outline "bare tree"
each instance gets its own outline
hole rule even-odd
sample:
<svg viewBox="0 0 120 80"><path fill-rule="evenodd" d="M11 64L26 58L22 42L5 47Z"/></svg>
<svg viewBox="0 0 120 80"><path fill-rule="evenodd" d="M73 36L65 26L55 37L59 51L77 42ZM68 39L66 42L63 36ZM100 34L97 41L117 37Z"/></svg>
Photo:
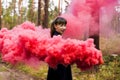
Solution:
<svg viewBox="0 0 120 80"><path fill-rule="evenodd" d="M21 4L23 0L19 0L18 4L18 8L20 16L18 17L19 19L18 20L20 24L22 21L22 13Z"/></svg>
<svg viewBox="0 0 120 80"><path fill-rule="evenodd" d="M58 15L60 15L60 0L58 2Z"/></svg>
<svg viewBox="0 0 120 80"><path fill-rule="evenodd" d="M0 28L1 30L2 23L1 19L2 20L1 18L2 12L2 7L1 0L0 1Z"/></svg>
<svg viewBox="0 0 120 80"><path fill-rule="evenodd" d="M44 13L45 11L44 17L43 24L42 22L43 28L47 28L48 26L48 17L49 13L48 9L49 5L49 0L44 0L45 5L44 8Z"/></svg>
<svg viewBox="0 0 120 80"><path fill-rule="evenodd" d="M89 37L94 39L94 44L97 46L95 46L98 50L99 48L99 37L100 31L99 33L99 11L95 11L97 12L93 12L93 15L94 13L93 18L94 16L95 15L97 15L98 17L96 19L95 17L94 20L95 22L98 26L96 27L97 29L96 33L89 36ZM89 33L91 34L92 32L90 27Z"/></svg>
<svg viewBox="0 0 120 80"><path fill-rule="evenodd" d="M41 25L41 0L38 0L38 26Z"/></svg>
<svg viewBox="0 0 120 80"><path fill-rule="evenodd" d="M34 10L34 0L29 0L29 2L28 9L29 7L27 15L29 21L34 22L34 15L35 17Z"/></svg>
<svg viewBox="0 0 120 80"><path fill-rule="evenodd" d="M15 8L16 8L16 0L12 0L13 6L12 8L13 8L13 16L15 16L16 12ZM16 21L15 18L13 17L13 22ZM13 24L15 24L13 23Z"/></svg>

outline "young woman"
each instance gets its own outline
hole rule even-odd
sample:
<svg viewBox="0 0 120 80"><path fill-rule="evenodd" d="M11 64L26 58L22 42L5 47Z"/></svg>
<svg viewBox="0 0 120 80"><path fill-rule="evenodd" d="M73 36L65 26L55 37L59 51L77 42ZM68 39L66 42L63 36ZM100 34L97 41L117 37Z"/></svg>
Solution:
<svg viewBox="0 0 120 80"><path fill-rule="evenodd" d="M61 64L60 63L57 67L57 69L52 69L54 68L49 67L47 78L47 80L72 80L71 67L69 64L67 67L66 67ZM63 35L61 34L65 31L67 22L64 18L60 17L58 17L52 22L51 27L51 36L52 38L55 34L56 36L59 35Z"/></svg>

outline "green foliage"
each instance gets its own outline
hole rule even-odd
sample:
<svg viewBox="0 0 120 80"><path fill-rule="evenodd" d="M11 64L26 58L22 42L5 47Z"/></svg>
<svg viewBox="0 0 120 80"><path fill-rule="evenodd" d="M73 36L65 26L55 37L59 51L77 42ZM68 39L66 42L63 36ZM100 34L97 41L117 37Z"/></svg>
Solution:
<svg viewBox="0 0 120 80"><path fill-rule="evenodd" d="M3 66L0 67L0 72L3 71L7 71L7 69Z"/></svg>
<svg viewBox="0 0 120 80"><path fill-rule="evenodd" d="M10 5L4 8L2 8L2 26L7 28L10 29L19 24L23 23L25 21L30 21L36 24L37 24L38 12L36 11L38 11L36 7L35 9L35 4L38 4L33 2L35 1L33 0L29 0L28 3L29 3L27 7L25 7L21 5L20 10L16 11L15 7L18 8L14 5L15 3L16 2L9 2ZM48 17L49 17L48 25L50 26L51 23L53 19L57 16L58 16L58 8L52 3L54 2L49 2L49 13ZM43 18L43 13L44 15L43 8L42 10L41 17ZM41 19L41 23L43 20L43 19ZM16 1L17 4L19 2ZM42 6L40 7L43 7L43 3Z"/></svg>
<svg viewBox="0 0 120 80"><path fill-rule="evenodd" d="M75 64L72 68L73 76L74 80L120 80L120 76L119 78L120 72L120 67L119 69L120 65L120 56L115 56L117 57L113 56L104 56L104 60L105 62L102 66L101 64L98 68L100 69L97 71L93 69L88 71L81 72L78 68L76 68Z"/></svg>

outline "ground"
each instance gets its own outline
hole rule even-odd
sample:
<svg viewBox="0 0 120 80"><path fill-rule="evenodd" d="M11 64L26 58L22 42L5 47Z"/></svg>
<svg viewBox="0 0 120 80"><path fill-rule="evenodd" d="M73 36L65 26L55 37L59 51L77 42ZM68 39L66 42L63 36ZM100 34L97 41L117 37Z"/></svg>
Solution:
<svg viewBox="0 0 120 80"><path fill-rule="evenodd" d="M101 65L96 67L94 70L94 68L87 71L82 71L78 68L77 67L76 65L71 65L73 80L120 80L120 56L113 56L109 55L111 56L104 56L104 64ZM46 80L47 73L48 69L48 65L44 63L41 63L40 67L38 67L40 68L36 70L36 69L29 68L28 66L24 65L13 66L11 65L0 61L0 80ZM98 69L97 71L95 70Z"/></svg>
<svg viewBox="0 0 120 80"><path fill-rule="evenodd" d="M17 70L14 68L7 67L6 63L0 63L0 80L36 80L34 78L28 75L23 72L21 72L18 70Z"/></svg>

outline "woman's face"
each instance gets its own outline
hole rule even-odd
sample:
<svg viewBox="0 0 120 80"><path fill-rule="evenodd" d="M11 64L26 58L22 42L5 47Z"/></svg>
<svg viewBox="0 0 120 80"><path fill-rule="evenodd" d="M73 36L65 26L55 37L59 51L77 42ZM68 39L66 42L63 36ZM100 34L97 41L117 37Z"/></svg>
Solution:
<svg viewBox="0 0 120 80"><path fill-rule="evenodd" d="M55 27L56 31L62 34L65 30L66 29L66 25L57 24L56 26L55 24Z"/></svg>

